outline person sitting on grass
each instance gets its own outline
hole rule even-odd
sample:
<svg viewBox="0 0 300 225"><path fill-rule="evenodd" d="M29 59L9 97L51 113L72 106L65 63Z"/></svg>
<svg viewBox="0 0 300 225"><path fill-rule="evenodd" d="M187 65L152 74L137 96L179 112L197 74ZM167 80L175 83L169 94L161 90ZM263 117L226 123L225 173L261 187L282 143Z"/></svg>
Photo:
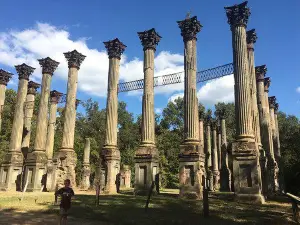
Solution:
<svg viewBox="0 0 300 225"><path fill-rule="evenodd" d="M61 188L55 192L55 196L57 199L57 196L61 196L60 211L59 225L66 225L67 223L67 219L68 213L71 207L71 197L74 196L74 192L72 188L70 186L70 180L68 179L67 178L64 182L64 186L65 187Z"/></svg>

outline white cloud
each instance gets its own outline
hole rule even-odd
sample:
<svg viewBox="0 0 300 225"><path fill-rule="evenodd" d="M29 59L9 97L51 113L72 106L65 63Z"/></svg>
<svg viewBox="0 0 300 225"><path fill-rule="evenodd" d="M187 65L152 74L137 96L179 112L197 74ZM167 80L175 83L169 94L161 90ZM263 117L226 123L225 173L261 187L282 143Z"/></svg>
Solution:
<svg viewBox="0 0 300 225"><path fill-rule="evenodd" d="M19 31L0 32L0 63L7 66L12 67L19 64L24 63L37 68L32 77L33 80L41 81L41 69L38 63L37 59L43 58L48 56L61 63L55 72L53 79L60 79L67 80L67 75L68 71L67 64L63 54L64 52L71 51L75 49L87 56L81 66L79 73L79 79L78 86L80 90L88 94L102 97L106 96L107 86L108 64L108 58L105 50L100 51L96 49L92 49L88 47L86 42L89 38L83 37L76 40L71 39L70 33L64 28L60 28L44 23L37 23L35 27ZM183 56L179 54L172 54L163 50L155 57L155 76L183 71ZM136 58L128 62L126 54L122 58L120 68L120 81L129 81L139 79L143 79L143 60ZM174 91L183 90L183 84L177 84L166 87L157 87L155 93L173 93ZM130 93L140 95L141 91Z"/></svg>
<svg viewBox="0 0 300 225"><path fill-rule="evenodd" d="M229 103L234 101L234 80L233 75L229 75L231 76L227 76L214 80L210 81L206 83L201 87L197 93L197 95L199 102L210 108L210 107L219 102L222 102ZM182 93L177 93L171 96L168 101L173 101L179 97L183 97L184 94L181 92Z"/></svg>
<svg viewBox="0 0 300 225"><path fill-rule="evenodd" d="M300 87L297 87L296 90L297 93L300 93Z"/></svg>
<svg viewBox="0 0 300 225"><path fill-rule="evenodd" d="M155 113L157 114L161 114L162 113L162 109L160 108L155 108Z"/></svg>

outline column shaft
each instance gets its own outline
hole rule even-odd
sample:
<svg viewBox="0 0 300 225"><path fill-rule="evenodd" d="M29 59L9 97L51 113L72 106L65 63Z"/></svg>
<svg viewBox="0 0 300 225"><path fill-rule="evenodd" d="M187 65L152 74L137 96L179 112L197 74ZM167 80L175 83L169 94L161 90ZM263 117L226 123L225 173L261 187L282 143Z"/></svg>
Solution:
<svg viewBox="0 0 300 225"><path fill-rule="evenodd" d="M109 65L108 86L107 104L106 111L106 132L105 145L110 146L117 146L117 133L118 111L118 99L117 86L119 78L119 68L120 60L117 58L110 58L109 61Z"/></svg>
<svg viewBox="0 0 300 225"><path fill-rule="evenodd" d="M0 130L1 132L2 122L2 116L4 105L5 99L6 85L4 84L0 84Z"/></svg>
<svg viewBox="0 0 300 225"><path fill-rule="evenodd" d="M40 101L38 114L37 121L36 134L34 147L34 151L46 151L46 139L47 135L48 109L48 104L50 92L51 79L52 77L50 74L44 73L42 79L42 84Z"/></svg>
<svg viewBox="0 0 300 225"><path fill-rule="evenodd" d="M206 126L206 153L205 151L206 155L206 167L209 168L212 166L212 154L211 137L211 127L208 123Z"/></svg>
<svg viewBox="0 0 300 225"><path fill-rule="evenodd" d="M154 107L154 93L153 88L154 66L154 49L149 48L144 51L144 91L143 98L142 119L142 141L141 139L142 144L146 144L153 145L155 144L155 128Z"/></svg>
<svg viewBox="0 0 300 225"><path fill-rule="evenodd" d="M28 93L26 98L24 114L24 127L26 130L26 132L23 138L22 144L21 148L25 150L25 149L28 150L30 146L31 128L31 122L33 114L34 108L35 95L33 94Z"/></svg>
<svg viewBox="0 0 300 225"><path fill-rule="evenodd" d="M50 104L49 120L48 123L46 147L46 152L48 160L48 161L53 159L54 140L55 132L57 108L57 102L55 101L51 101Z"/></svg>
<svg viewBox="0 0 300 225"><path fill-rule="evenodd" d="M90 162L90 140L89 138L85 138L85 142L84 153L83 164L89 164Z"/></svg>
<svg viewBox="0 0 300 225"><path fill-rule="evenodd" d="M222 140L221 133L221 128L222 127L218 126L217 131L217 143L218 159L218 170L222 169L221 168L222 156L221 149L222 143L221 138Z"/></svg>
<svg viewBox="0 0 300 225"><path fill-rule="evenodd" d="M235 52L233 59L234 68L235 90L235 102L236 120L236 124L237 140L254 140L252 125L252 106L250 89L249 70L247 59L246 31L244 26L232 26L233 47L233 51Z"/></svg>
<svg viewBox="0 0 300 225"><path fill-rule="evenodd" d="M199 140L199 133L198 135L199 129L198 118L198 103L197 94L196 81L197 61L196 56L197 52L196 43L196 39L193 39L186 42L184 46L185 74L184 102L184 124L185 138L185 142L195 141L198 142Z"/></svg>
<svg viewBox="0 0 300 225"><path fill-rule="evenodd" d="M199 152L203 154L204 154L204 126L203 119L200 119L199 122Z"/></svg>

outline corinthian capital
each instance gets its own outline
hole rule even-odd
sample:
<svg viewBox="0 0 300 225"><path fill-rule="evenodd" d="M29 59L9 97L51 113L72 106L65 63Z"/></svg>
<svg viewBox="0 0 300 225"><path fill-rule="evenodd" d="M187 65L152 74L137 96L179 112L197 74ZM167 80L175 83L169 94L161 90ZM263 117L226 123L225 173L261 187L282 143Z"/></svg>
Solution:
<svg viewBox="0 0 300 225"><path fill-rule="evenodd" d="M121 56L125 50L125 49L127 46L122 43L117 37L116 39L105 42L103 42L107 51L109 58L116 58L120 60L121 58Z"/></svg>
<svg viewBox="0 0 300 225"><path fill-rule="evenodd" d="M270 108L275 108L276 102L276 97L274 96L270 96L272 97L268 97L269 105Z"/></svg>
<svg viewBox="0 0 300 225"><path fill-rule="evenodd" d="M275 109L274 107L275 111L275 114L279 113L278 112L279 107L279 103L275 103Z"/></svg>
<svg viewBox="0 0 300 225"><path fill-rule="evenodd" d="M23 64L15 66L17 72L19 76L19 79L22 79L29 80L29 76L34 72L35 68L29 66L24 63Z"/></svg>
<svg viewBox="0 0 300 225"><path fill-rule="evenodd" d="M246 32L247 47L249 48L253 48L254 43L256 43L257 37L257 35L255 29L253 29Z"/></svg>
<svg viewBox="0 0 300 225"><path fill-rule="evenodd" d="M0 84L5 85L5 87L11 78L13 74L1 69L0 70Z"/></svg>
<svg viewBox="0 0 300 225"><path fill-rule="evenodd" d="M251 13L250 14L250 10L247 6L248 1L246 1L240 4L228 7L225 7L226 13L228 19L228 23L233 27L238 26L247 26L248 20Z"/></svg>
<svg viewBox="0 0 300 225"><path fill-rule="evenodd" d="M54 90L50 92L50 102L56 104L58 104L58 101L59 103L61 96L64 94L55 90Z"/></svg>
<svg viewBox="0 0 300 225"><path fill-rule="evenodd" d="M74 51L64 53L64 55L68 62L68 67L71 68L75 68L80 69L81 64L84 60L87 57L83 55L76 50L72 50Z"/></svg>
<svg viewBox="0 0 300 225"><path fill-rule="evenodd" d="M198 21L196 16L195 16L191 18L186 18L186 19L181 21L177 21L178 25L181 30L181 34L183 38L183 41L186 42L190 40L196 39L197 41L197 33L201 31L202 26L199 21Z"/></svg>
<svg viewBox="0 0 300 225"><path fill-rule="evenodd" d="M270 77L266 77L265 79L264 77L264 90L265 92L269 92L269 88L271 83L271 81Z"/></svg>
<svg viewBox="0 0 300 225"><path fill-rule="evenodd" d="M41 65L42 69L42 73L45 74L45 73L48 74L53 75L54 71L55 71L59 64L60 63L53 60L49 57L41 59L38 60L40 65Z"/></svg>
<svg viewBox="0 0 300 225"><path fill-rule="evenodd" d="M37 90L40 86L41 85L32 81L29 81L28 83L28 87L27 94L30 94L35 95L37 91Z"/></svg>
<svg viewBox="0 0 300 225"><path fill-rule="evenodd" d="M266 65L260 65L262 66L257 66L255 67L256 79L258 81L263 81L265 76L267 72L267 68Z"/></svg>
<svg viewBox="0 0 300 225"><path fill-rule="evenodd" d="M143 32L138 32L138 35L144 48L144 52L147 49L153 49L155 51L158 44L161 38L161 36L156 32L154 28L151 29Z"/></svg>
<svg viewBox="0 0 300 225"><path fill-rule="evenodd" d="M211 122L211 124L212 130L216 130L218 125L218 124L216 119L212 119Z"/></svg>

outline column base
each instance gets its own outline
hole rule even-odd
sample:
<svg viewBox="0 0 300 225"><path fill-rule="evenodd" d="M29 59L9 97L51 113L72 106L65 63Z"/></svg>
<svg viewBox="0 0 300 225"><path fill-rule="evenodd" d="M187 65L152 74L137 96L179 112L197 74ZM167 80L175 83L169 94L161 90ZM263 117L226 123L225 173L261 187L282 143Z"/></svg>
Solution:
<svg viewBox="0 0 300 225"><path fill-rule="evenodd" d="M23 154L20 152L8 152L5 156L2 164L0 168L0 190L3 191L12 191L10 190L20 191L21 189L22 172L23 166Z"/></svg>
<svg viewBox="0 0 300 225"><path fill-rule="evenodd" d="M158 152L157 148L153 145L141 145L137 150L135 154L135 182L134 191L136 195L147 195L153 182L155 182L155 187L152 193L156 195L159 191L159 171L158 156Z"/></svg>
<svg viewBox="0 0 300 225"><path fill-rule="evenodd" d="M180 185L179 190L180 188L179 196L180 198L199 199L203 199L203 186L205 182L205 166L204 168L205 160L205 156L202 152L201 154L199 148L199 143L196 142L192 143L184 143L181 147L179 157L179 181Z"/></svg>
<svg viewBox="0 0 300 225"><path fill-rule="evenodd" d="M90 169L90 165L89 163L87 164L83 164L83 167L82 178L80 187L82 191L83 190L87 191L90 187L90 175L91 171Z"/></svg>
<svg viewBox="0 0 300 225"><path fill-rule="evenodd" d="M269 158L268 156L266 165L267 169L267 180L268 178L267 189L268 190L267 194L269 197L274 195L275 194L279 191L278 176L279 169L278 168L277 163L274 158L273 160L270 156Z"/></svg>
<svg viewBox="0 0 300 225"><path fill-rule="evenodd" d="M40 191L44 189L46 184L46 175L47 157L46 153L43 151L33 151L29 153L28 152L27 158L25 162L25 177L24 182L26 186L26 182L28 183L26 191L29 192Z"/></svg>
<svg viewBox="0 0 300 225"><path fill-rule="evenodd" d="M55 160L49 159L51 160L48 160L47 164L47 168L46 185L46 191L55 191L55 177L56 165L54 161Z"/></svg>
<svg viewBox="0 0 300 225"><path fill-rule="evenodd" d="M120 182L120 172L119 174L120 168L120 152L117 147L118 146L104 146L101 153L102 161L101 166L103 171L104 170L105 171L104 178L102 175L100 178L100 185L104 183L104 188L103 190L105 194L115 194L119 192ZM104 182L102 181L103 177L105 180Z"/></svg>
<svg viewBox="0 0 300 225"><path fill-rule="evenodd" d="M57 154L56 152L56 154L53 161L55 161L56 166L55 171L55 180L53 184L55 188L60 188L64 186L64 180L69 179L70 179L71 183L71 187L76 187L76 176L75 169L77 161L77 155L73 149L69 149L61 148Z"/></svg>
<svg viewBox="0 0 300 225"><path fill-rule="evenodd" d="M263 197L261 194L261 174L259 163L259 156L257 143L255 141L251 141L246 142L242 141L237 141L232 144L233 167L234 187L235 194L239 200L241 199L253 201L253 199L262 199L257 202L263 203Z"/></svg>
<svg viewBox="0 0 300 225"><path fill-rule="evenodd" d="M253 204L253 203L256 204L263 204L265 203L265 199L263 195L259 194L235 194L235 198L234 196L235 201L240 202L249 202Z"/></svg>

